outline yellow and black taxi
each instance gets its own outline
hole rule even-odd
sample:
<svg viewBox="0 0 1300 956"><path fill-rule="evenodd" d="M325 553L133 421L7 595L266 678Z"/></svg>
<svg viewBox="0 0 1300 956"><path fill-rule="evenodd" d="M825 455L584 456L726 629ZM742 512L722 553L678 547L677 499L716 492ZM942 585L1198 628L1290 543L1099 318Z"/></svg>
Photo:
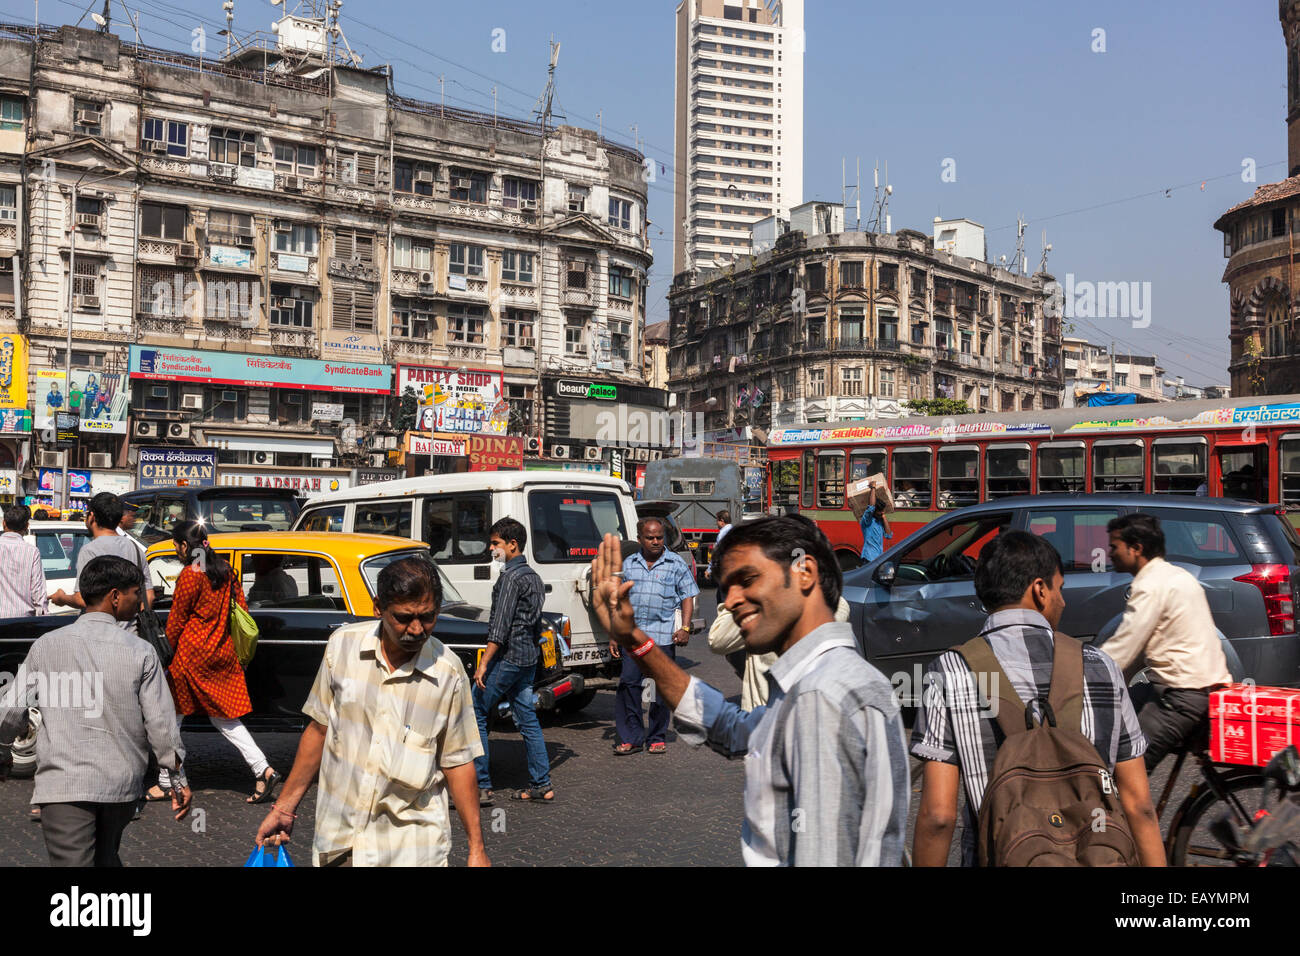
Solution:
<svg viewBox="0 0 1300 956"><path fill-rule="evenodd" d="M376 617L374 603L379 573L392 562L414 555L429 555L427 543L384 535L321 532L239 532L210 535L211 546L238 574L251 613L259 628L258 650L245 672L253 709L248 725L268 729L300 729L307 721L301 710L316 676L328 638L337 627ZM443 589L443 604L433 634L456 654L471 676L486 647L490 610L467 603L439 568ZM552 709L558 701L582 690L582 676L565 673L560 644L568 637L569 625L564 615L544 611L535 688L538 710ZM51 626L67 624L37 617L0 621L0 670L16 671L32 641ZM165 622L182 564L169 540L149 547L147 557L158 617Z"/></svg>

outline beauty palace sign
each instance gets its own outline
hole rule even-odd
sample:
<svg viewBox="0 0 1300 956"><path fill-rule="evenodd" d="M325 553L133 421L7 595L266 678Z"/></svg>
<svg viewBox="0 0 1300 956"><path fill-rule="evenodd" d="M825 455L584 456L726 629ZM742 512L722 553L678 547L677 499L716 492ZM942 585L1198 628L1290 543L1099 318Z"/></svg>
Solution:
<svg viewBox="0 0 1300 956"><path fill-rule="evenodd" d="M379 365L348 361L325 361L282 356L144 347L133 345L130 351L130 376L140 379L258 387L267 387L372 394L391 393L393 369L391 365Z"/></svg>

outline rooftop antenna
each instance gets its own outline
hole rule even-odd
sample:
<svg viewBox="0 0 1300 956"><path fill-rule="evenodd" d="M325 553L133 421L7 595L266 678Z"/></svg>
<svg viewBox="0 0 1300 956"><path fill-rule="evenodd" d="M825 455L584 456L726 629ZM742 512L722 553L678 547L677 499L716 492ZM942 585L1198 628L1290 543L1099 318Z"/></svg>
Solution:
<svg viewBox="0 0 1300 956"><path fill-rule="evenodd" d="M97 24L99 33L104 34L108 34L111 22L111 0L104 0L102 13L90 13L91 19Z"/></svg>
<svg viewBox="0 0 1300 956"><path fill-rule="evenodd" d="M225 33L227 41L226 54L227 60L231 56L233 37L233 22L234 16L233 12L234 4L233 0L224 0L222 7L225 12L226 24L226 28L223 32Z"/></svg>
<svg viewBox="0 0 1300 956"><path fill-rule="evenodd" d="M550 56L548 70L548 77L546 87L535 105L533 113L538 119L544 129L548 126L552 118L567 119L558 102L555 83L555 74L559 58L561 44L554 40L553 34L550 40Z"/></svg>
<svg viewBox="0 0 1300 956"><path fill-rule="evenodd" d="M852 189L856 211L855 231L860 230L861 208L860 197L861 185L860 156L856 162L857 183ZM848 206L847 198L849 191L847 184L846 159L842 156L842 189L841 206L847 212Z"/></svg>
<svg viewBox="0 0 1300 956"><path fill-rule="evenodd" d="M1046 241L1046 230L1042 231L1042 254L1039 268L1039 272L1047 273L1047 266L1048 254L1052 249L1052 245Z"/></svg>
<svg viewBox="0 0 1300 956"><path fill-rule="evenodd" d="M1027 271L1027 261L1025 255L1025 235L1027 224L1019 213L1018 215L1017 226L1017 243L1015 259L1015 269L1024 275Z"/></svg>
<svg viewBox="0 0 1300 956"><path fill-rule="evenodd" d="M873 174L873 179L875 196L872 211L872 218L868 225L868 232L879 232L882 226L885 234L890 234L892 230L892 224L888 211L889 198L893 191L892 186L888 182L888 166L886 160L885 167L885 184L882 188L880 177L880 169L878 161Z"/></svg>

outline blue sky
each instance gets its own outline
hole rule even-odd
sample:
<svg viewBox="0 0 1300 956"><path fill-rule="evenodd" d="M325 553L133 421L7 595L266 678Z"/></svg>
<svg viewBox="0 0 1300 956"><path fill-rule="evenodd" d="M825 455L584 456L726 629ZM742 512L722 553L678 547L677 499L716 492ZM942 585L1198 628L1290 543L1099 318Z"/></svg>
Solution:
<svg viewBox="0 0 1300 956"><path fill-rule="evenodd" d="M1061 279L1151 282L1151 327L1135 330L1128 319L1076 320L1077 334L1159 356L1168 371L1196 383L1226 383L1228 309L1221 235L1211 227L1218 215L1262 184L1284 178L1286 156L1284 50L1275 0L1034 3L1015 0L913 4L807 0L808 57L805 72L805 198L839 199L842 157L862 159L864 226L870 206L871 169L877 159L890 163L892 225L929 231L933 216L972 218L986 226L990 258L1014 255L1017 214L1028 219L1027 252L1032 270L1039 263L1042 230L1053 247L1047 268ZM502 115L526 116L544 85L550 35L562 42L557 92L571 123L594 126L600 111L606 135L631 144L635 123L643 150L668 168L650 190L651 237L657 259L649 298L650 321L664 320L672 257L674 0L554 0L548 3L496 0L467 3L346 0L341 24L366 65L393 63L400 93L436 101L443 73L448 104L491 111L495 84ZM144 42L188 50L192 28L205 22L211 46L224 23L219 0L143 0L127 4L140 12ZM266 0L235 0L236 33L266 30L277 12ZM40 3L42 23L75 22L87 6L67 0ZM4 19L32 22L33 3L0 3ZM1242 160L1256 160L1258 183L1241 181ZM940 181L944 159L955 159L956 182ZM114 0L116 32L130 36L118 0ZM1105 29L1105 53L1092 52L1094 29ZM505 52L492 51L496 29L504 30Z"/></svg>

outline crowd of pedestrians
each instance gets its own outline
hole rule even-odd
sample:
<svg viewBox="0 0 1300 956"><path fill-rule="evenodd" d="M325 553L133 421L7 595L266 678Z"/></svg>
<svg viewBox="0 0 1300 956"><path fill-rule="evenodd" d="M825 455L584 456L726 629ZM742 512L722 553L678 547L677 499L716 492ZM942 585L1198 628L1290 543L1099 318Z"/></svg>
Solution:
<svg viewBox="0 0 1300 956"><path fill-rule="evenodd" d="M1033 740L1082 754L1099 768L1105 812L1125 821L1123 842L1076 847L1073 835L1040 852L1157 866L1165 860L1147 777L1162 756L1203 732L1209 692L1231 680L1203 591L1193 577L1164 560L1164 536L1156 519L1137 513L1108 525L1112 561L1135 577L1120 628L1103 651L1056 631L1065 605L1062 560L1047 539L1007 530L982 547L975 570L975 591L989 613L980 631L930 663L909 744L893 685L858 651L836 557L818 526L801 516L762 518L733 526L723 514L709 572L718 587L718 611L707 640L715 654L744 655L740 704L677 666L676 650L689 642L698 588L687 564L666 547L663 521L640 520L635 549L606 534L592 563L593 607L622 669L615 700L616 754L664 753L670 714L683 741L746 759L741 853L750 865L899 865L904 862L911 790L909 754L924 764L911 858L913 865L946 865L958 821L959 793L966 795L961 864L1015 861L996 826L975 827L985 804L998 805L1001 820L1020 820L1031 797L1003 786L1007 768L1033 763ZM340 627L331 635L303 713L309 718L287 779L274 770L240 719L253 710L231 633L231 616L247 604L237 572L213 550L201 523L178 521L172 542L182 565L165 626L170 665L133 628L155 600L143 549L128 531L134 518L111 493L91 499L73 594L58 589L48 603L81 610L79 617L34 641L23 668L32 674L94 674L103 682L93 716L50 697L0 700L0 744L36 732L38 764L33 797L52 864L118 866L121 836L143 799L167 801L181 820L193 801L180 731L184 716L202 714L239 751L255 779L248 803L272 802L255 840L290 839L304 794L318 784L312 859L319 866L444 865L450 860L452 803L465 829L470 865L488 865L478 814L495 800L488 734L500 705L507 702L524 742L528 783L513 799L546 805L557 799L533 694L546 588L526 558L527 530L512 517L491 526L489 547L497 565L486 648L472 676L432 633L443 603L441 576L430 558L392 561L377 576L374 620ZM25 539L30 511L19 505L6 510L0 544L0 613L20 617L48 612L40 555ZM875 548L889 532L874 500L863 515L864 547ZM1153 681L1132 700L1125 675L1145 663ZM996 708L976 690L992 674ZM648 727L643 718L643 687L651 692Z"/></svg>

